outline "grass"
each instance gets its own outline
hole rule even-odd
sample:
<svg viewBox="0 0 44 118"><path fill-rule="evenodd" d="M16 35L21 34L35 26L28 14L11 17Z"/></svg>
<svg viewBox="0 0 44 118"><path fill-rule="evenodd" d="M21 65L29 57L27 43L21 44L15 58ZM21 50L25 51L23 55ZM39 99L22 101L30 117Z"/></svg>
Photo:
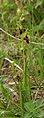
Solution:
<svg viewBox="0 0 44 118"><path fill-rule="evenodd" d="M15 0L10 2L9 0L1 0L0 3L0 118L13 118L43 118L44 116L44 11L44 0L38 1L40 0L31 1L33 0L28 1L22 0L19 1Z"/></svg>

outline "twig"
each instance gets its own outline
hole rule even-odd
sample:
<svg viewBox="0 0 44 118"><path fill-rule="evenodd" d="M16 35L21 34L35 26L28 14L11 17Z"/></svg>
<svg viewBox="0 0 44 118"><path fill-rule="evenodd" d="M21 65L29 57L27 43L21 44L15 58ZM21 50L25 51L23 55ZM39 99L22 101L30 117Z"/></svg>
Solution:
<svg viewBox="0 0 44 118"><path fill-rule="evenodd" d="M38 43L29 41L29 43L33 44L38 45L44 46L44 44L42 43Z"/></svg>
<svg viewBox="0 0 44 118"><path fill-rule="evenodd" d="M12 38L16 39L20 41L21 41L21 39L14 36L10 34L1 28L0 27L0 31L1 31ZM39 43L41 42L36 43L38 42L33 42L32 40L32 43L29 39L29 43L32 44L37 45L44 46L44 43Z"/></svg>
<svg viewBox="0 0 44 118"><path fill-rule="evenodd" d="M10 34L1 28L0 27L0 31L1 31L12 38L19 40L22 40Z"/></svg>
<svg viewBox="0 0 44 118"><path fill-rule="evenodd" d="M23 72L23 69L15 63L13 62L15 61L11 61L9 58L5 57L5 60L9 61L12 65L14 63L15 68L16 67Z"/></svg>

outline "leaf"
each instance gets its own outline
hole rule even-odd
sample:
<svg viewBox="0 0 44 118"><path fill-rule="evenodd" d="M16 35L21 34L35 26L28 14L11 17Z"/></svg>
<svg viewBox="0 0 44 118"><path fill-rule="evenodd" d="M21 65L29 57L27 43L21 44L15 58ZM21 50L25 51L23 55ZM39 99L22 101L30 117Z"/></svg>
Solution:
<svg viewBox="0 0 44 118"><path fill-rule="evenodd" d="M27 112L32 112L34 108L32 101L28 101L30 102L26 102L24 105L25 108Z"/></svg>
<svg viewBox="0 0 44 118"><path fill-rule="evenodd" d="M6 0L4 4L4 6L5 10L9 12L10 8L10 4L8 0Z"/></svg>
<svg viewBox="0 0 44 118"><path fill-rule="evenodd" d="M28 9L26 10L32 11L32 8L34 8L34 5L30 2L29 2L26 7Z"/></svg>
<svg viewBox="0 0 44 118"><path fill-rule="evenodd" d="M6 118L4 117L9 118L15 118L15 113L14 113L10 110L8 110L0 109L0 118L3 118L1 117ZM16 116L16 118L17 118L17 117Z"/></svg>
<svg viewBox="0 0 44 118"><path fill-rule="evenodd" d="M42 4L44 1L44 0L37 0L35 8L36 8L41 5L42 5Z"/></svg>
<svg viewBox="0 0 44 118"><path fill-rule="evenodd" d="M10 99L11 91L8 87L5 86L7 85L3 85L2 79L1 81L1 90L3 95L5 99L9 100Z"/></svg>
<svg viewBox="0 0 44 118"><path fill-rule="evenodd" d="M42 118L43 115L44 117L44 113L42 109L40 108L44 106L43 102L44 104L44 100L38 100L34 103L31 101L25 103L24 106L26 112L25 113L24 118L32 118L33 115L33 118Z"/></svg>
<svg viewBox="0 0 44 118"><path fill-rule="evenodd" d="M24 17L30 14L29 13L27 10L23 10L22 16Z"/></svg>
<svg viewBox="0 0 44 118"><path fill-rule="evenodd" d="M0 51L0 68L2 66L3 60L5 56L5 51L4 53L1 49Z"/></svg>
<svg viewBox="0 0 44 118"><path fill-rule="evenodd" d="M40 99L38 100L36 100L34 104L35 107L40 107L44 102L44 100Z"/></svg>
<svg viewBox="0 0 44 118"><path fill-rule="evenodd" d="M34 28L30 30L39 31L44 31L44 18L40 23L40 24L32 27Z"/></svg>
<svg viewBox="0 0 44 118"><path fill-rule="evenodd" d="M38 30L44 30L44 19L43 19L38 26Z"/></svg>

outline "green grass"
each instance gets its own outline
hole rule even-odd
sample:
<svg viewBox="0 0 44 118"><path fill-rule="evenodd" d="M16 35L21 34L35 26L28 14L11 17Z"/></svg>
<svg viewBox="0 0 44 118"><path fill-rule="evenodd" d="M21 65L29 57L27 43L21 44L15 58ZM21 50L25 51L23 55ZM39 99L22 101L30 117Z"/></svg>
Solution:
<svg viewBox="0 0 44 118"><path fill-rule="evenodd" d="M36 1L28 0L19 0L19 2L17 2L17 0L12 1L8 0L1 0L0 3L0 118L20 118L43 118L44 116L44 102L43 97L41 92L41 95L39 96L39 100L38 97L37 99L39 90L42 91L44 90L44 85L43 87L44 81L44 0L34 0ZM40 98L41 97L41 100Z"/></svg>

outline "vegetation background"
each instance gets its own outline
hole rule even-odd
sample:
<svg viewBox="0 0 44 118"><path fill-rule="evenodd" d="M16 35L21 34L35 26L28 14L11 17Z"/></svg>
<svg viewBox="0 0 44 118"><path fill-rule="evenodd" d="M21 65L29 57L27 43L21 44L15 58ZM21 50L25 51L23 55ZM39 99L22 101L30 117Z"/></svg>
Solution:
<svg viewBox="0 0 44 118"><path fill-rule="evenodd" d="M44 118L44 0L0 0L0 118Z"/></svg>

